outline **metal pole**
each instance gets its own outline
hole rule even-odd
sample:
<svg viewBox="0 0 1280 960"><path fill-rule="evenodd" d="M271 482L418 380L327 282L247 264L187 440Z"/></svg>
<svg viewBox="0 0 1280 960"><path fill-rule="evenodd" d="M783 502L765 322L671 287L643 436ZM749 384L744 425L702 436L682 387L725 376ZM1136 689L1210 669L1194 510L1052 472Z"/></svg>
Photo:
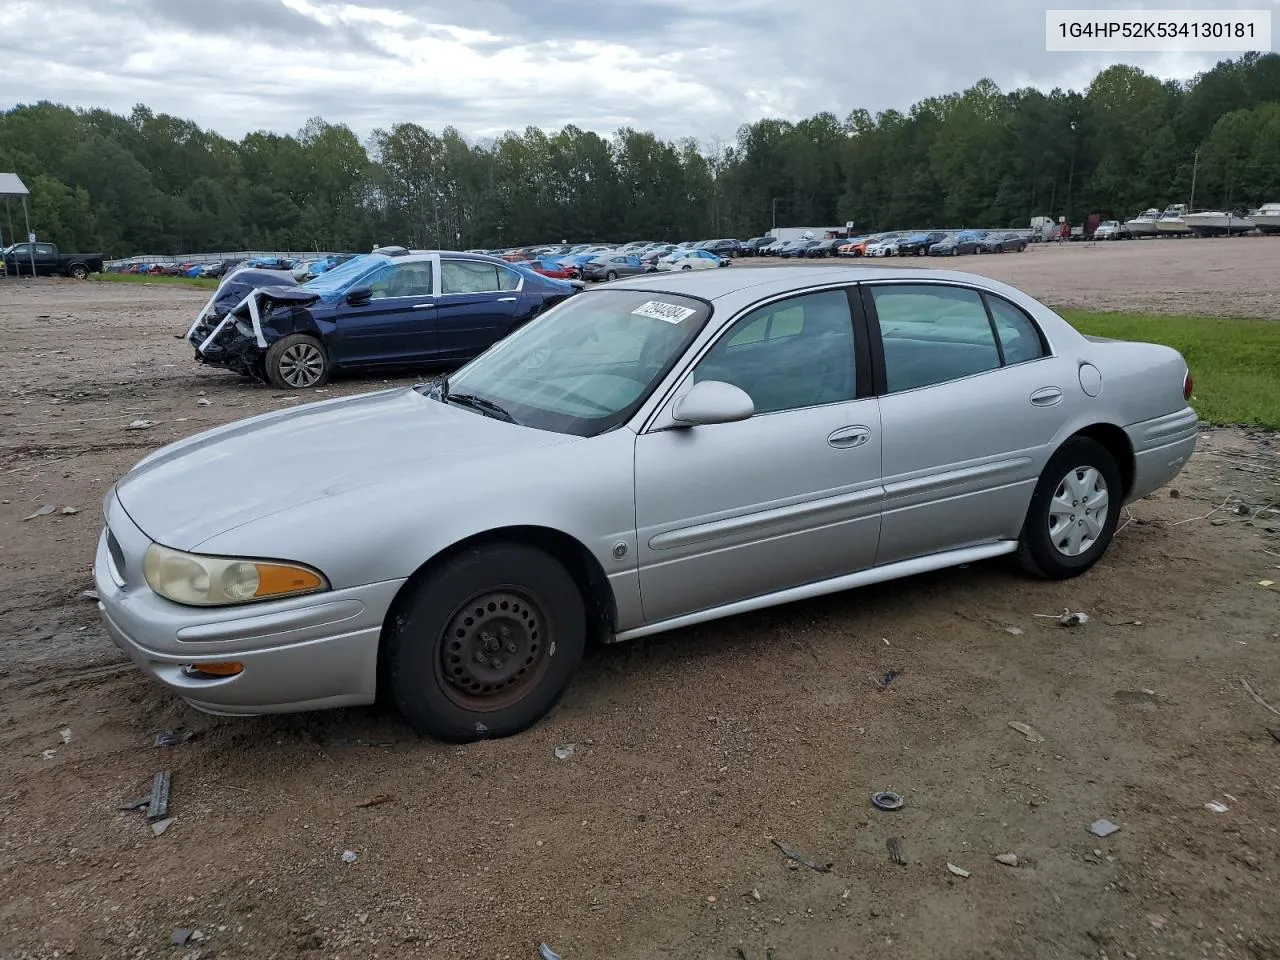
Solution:
<svg viewBox="0 0 1280 960"><path fill-rule="evenodd" d="M1190 201L1188 207L1188 212L1194 212L1194 197L1196 178L1198 167L1198 150L1195 150L1193 160L1193 175L1191 185Z"/></svg>
<svg viewBox="0 0 1280 960"><path fill-rule="evenodd" d="M778 198L772 198L772 223L771 232L776 231L776 207Z"/></svg>
<svg viewBox="0 0 1280 960"><path fill-rule="evenodd" d="M36 275L34 250L35 246L34 238L30 227L29 214L26 198L24 195L23 202L24 217L26 223L29 245L28 243L31 265L31 273L33 280Z"/></svg>

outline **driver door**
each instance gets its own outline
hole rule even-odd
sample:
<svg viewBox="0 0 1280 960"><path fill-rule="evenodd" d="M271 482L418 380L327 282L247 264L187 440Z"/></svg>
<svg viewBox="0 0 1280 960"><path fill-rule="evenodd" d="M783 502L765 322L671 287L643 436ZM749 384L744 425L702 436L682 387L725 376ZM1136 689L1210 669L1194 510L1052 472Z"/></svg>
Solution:
<svg viewBox="0 0 1280 960"><path fill-rule="evenodd" d="M650 623L780 590L857 571L875 564L882 498L879 400L872 397L866 339L857 335L846 289L832 289L779 300L753 310L733 324L687 375L692 381L715 380L732 383L750 394L757 412L745 421L680 428L651 428L636 439L635 472L639 575L645 621Z"/></svg>
<svg viewBox="0 0 1280 960"><path fill-rule="evenodd" d="M432 358L438 350L438 338L434 264L430 259L390 263L367 281L373 292L369 300L355 304L341 302L337 315L336 360L346 366L390 365L421 362Z"/></svg>

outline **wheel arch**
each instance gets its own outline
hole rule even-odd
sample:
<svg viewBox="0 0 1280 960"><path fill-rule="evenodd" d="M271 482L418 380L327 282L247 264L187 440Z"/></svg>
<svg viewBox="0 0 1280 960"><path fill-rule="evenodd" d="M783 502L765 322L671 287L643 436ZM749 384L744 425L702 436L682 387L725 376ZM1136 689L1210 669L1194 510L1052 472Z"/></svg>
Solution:
<svg viewBox="0 0 1280 960"><path fill-rule="evenodd" d="M1110 423L1098 422L1077 430L1067 440L1077 437L1087 437L1101 444L1115 459L1120 471L1124 488L1123 495L1126 499L1132 490L1136 474L1136 456L1131 442L1125 431L1120 427Z"/></svg>
<svg viewBox="0 0 1280 960"><path fill-rule="evenodd" d="M378 696L380 701L385 690L387 641L403 606L422 582L450 560L468 549L495 542L514 542L536 547L554 557L564 565L581 592L586 612L589 637L607 640L615 630L617 612L616 599L603 568L591 551L575 537L553 528L535 525L511 525L487 530L471 535L444 548L421 564L403 584L392 602L384 619L379 639L378 658Z"/></svg>

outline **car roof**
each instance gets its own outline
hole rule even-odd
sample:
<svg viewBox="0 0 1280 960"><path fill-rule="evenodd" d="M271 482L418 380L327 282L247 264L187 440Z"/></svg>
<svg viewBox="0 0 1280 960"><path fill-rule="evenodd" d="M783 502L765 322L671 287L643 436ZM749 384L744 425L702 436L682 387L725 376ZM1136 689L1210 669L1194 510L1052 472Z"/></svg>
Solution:
<svg viewBox="0 0 1280 960"><path fill-rule="evenodd" d="M608 285L610 289L628 289L686 295L724 304L732 309L762 299L791 292L801 292L814 286L887 280L951 281L993 290L1000 290L1004 285L983 276L957 271L904 268L838 267L816 266L812 267L731 267L717 270L649 274Z"/></svg>

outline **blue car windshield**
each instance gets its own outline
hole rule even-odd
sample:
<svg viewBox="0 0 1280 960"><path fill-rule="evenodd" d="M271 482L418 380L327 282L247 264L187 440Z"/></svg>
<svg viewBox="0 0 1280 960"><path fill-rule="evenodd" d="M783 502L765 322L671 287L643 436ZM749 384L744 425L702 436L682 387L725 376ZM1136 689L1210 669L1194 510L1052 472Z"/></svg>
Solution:
<svg viewBox="0 0 1280 960"><path fill-rule="evenodd" d="M390 262L390 258L379 254L368 254L355 257L303 284L301 288L317 294L326 301L336 300L374 270Z"/></svg>

